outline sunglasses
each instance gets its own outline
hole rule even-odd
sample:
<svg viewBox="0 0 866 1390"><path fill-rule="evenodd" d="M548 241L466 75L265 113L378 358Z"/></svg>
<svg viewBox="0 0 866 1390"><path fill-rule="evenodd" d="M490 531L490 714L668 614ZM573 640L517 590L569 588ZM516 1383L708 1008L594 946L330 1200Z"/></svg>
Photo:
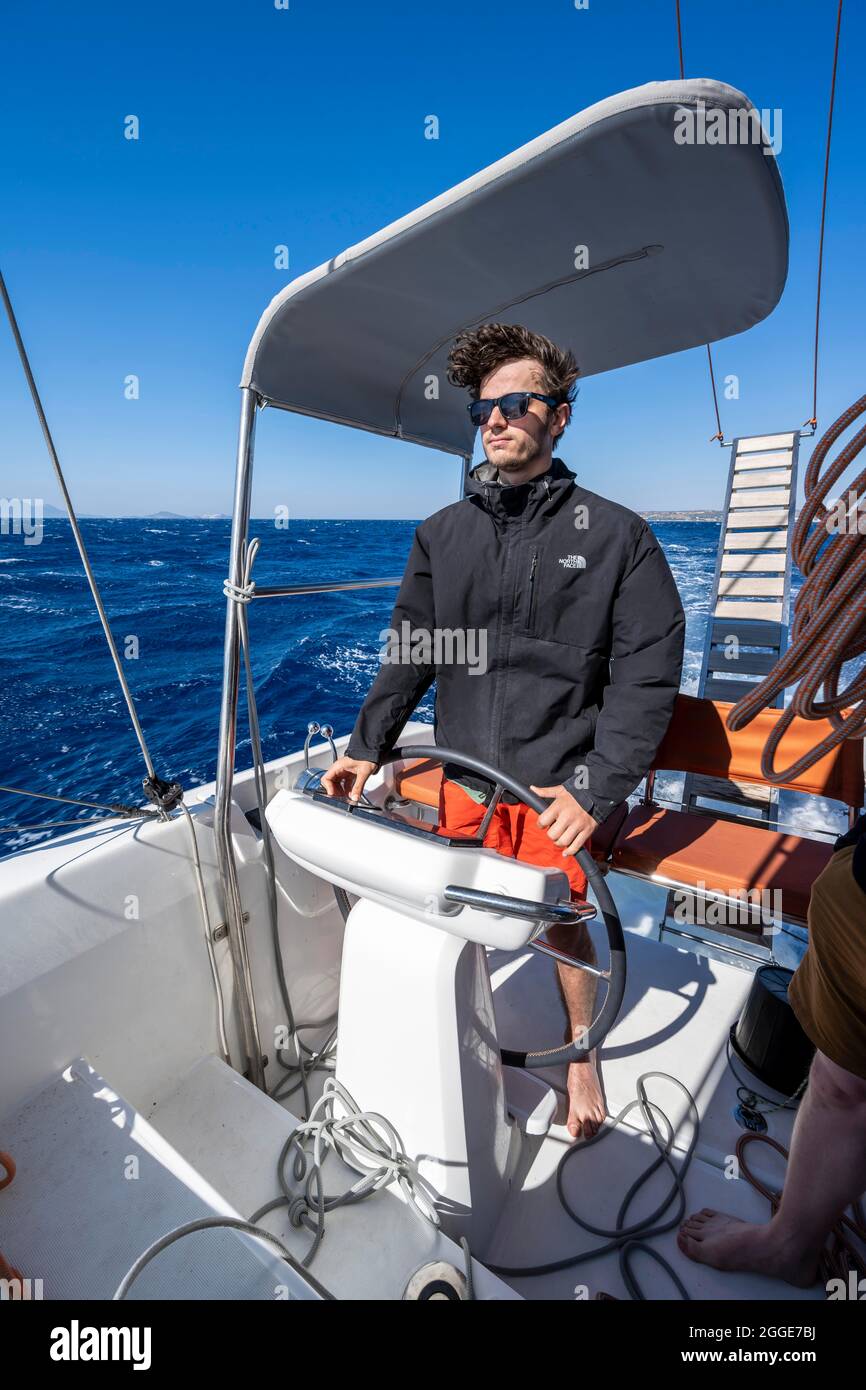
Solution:
<svg viewBox="0 0 866 1390"><path fill-rule="evenodd" d="M524 417L528 412L530 400L540 400L553 410L560 403L553 396L532 392L512 392L495 399L483 399L472 402L467 406L473 425L482 426L488 423L495 408L498 407L505 420L510 422Z"/></svg>

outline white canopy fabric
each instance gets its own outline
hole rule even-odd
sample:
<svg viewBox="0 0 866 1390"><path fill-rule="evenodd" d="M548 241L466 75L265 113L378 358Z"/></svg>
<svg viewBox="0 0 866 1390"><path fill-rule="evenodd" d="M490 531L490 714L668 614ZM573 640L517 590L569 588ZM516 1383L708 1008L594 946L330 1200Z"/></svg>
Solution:
<svg viewBox="0 0 866 1390"><path fill-rule="evenodd" d="M287 286L265 310L248 349L241 383L275 406L463 455L471 453L474 433L466 408L468 395L446 381L447 351L459 330L493 320L523 324L574 350L583 377L725 338L761 322L779 301L787 274L788 224L779 170L746 96L723 83L697 79L652 83L609 98L568 120Z"/></svg>

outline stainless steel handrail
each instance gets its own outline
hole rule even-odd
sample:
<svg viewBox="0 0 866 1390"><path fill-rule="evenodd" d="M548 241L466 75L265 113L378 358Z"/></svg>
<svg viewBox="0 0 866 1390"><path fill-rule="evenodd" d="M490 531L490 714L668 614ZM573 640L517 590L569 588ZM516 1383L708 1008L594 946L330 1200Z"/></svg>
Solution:
<svg viewBox="0 0 866 1390"><path fill-rule="evenodd" d="M249 1079L261 1089L266 1089L262 1048L259 1033L245 923L230 828L240 667L240 629L237 598L227 596L219 741L216 779L214 831L224 914L233 965L238 1016ZM236 595L242 591L249 526L256 412L265 403L250 387L242 388L229 563L228 586ZM305 593L329 592L400 585L401 579L378 579L320 584L254 588L249 597L263 598ZM460 459L460 497L464 496L465 482L471 458Z"/></svg>
<svg viewBox="0 0 866 1390"><path fill-rule="evenodd" d="M608 982L610 978L610 971L593 966L572 954L554 946L544 938L536 936L528 943L530 948L535 951L567 966L581 970L604 982ZM596 914L593 908L593 916Z"/></svg>
<svg viewBox="0 0 866 1390"><path fill-rule="evenodd" d="M286 586L256 586L251 596L254 599L317 593L347 591L378 587L399 586L401 582L401 577L352 581L344 581L332 583L317 583Z"/></svg>
<svg viewBox="0 0 866 1390"><path fill-rule="evenodd" d="M597 910L591 903L572 900L543 901L520 898L510 895L475 889L463 885L451 884L444 889L444 896L446 900L498 915L510 916L540 923L573 925L596 918ZM571 960L564 953L562 959Z"/></svg>
<svg viewBox="0 0 866 1390"><path fill-rule="evenodd" d="M226 924L235 980L235 997L249 1079L260 1089L265 1089L264 1064L259 1033L244 916L230 831L240 664L240 632L237 602L227 597L224 645L219 747L216 779L214 829L217 860L223 896L223 920ZM228 581L238 589L243 585L250 503L256 412L259 403L256 394L247 387L241 391L241 405Z"/></svg>

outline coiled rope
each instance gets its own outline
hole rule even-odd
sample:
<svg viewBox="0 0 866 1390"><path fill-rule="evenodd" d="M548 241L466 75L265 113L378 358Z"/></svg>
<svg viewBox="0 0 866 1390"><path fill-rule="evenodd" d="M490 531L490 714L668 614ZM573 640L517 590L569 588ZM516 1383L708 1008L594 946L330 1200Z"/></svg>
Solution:
<svg viewBox="0 0 866 1390"><path fill-rule="evenodd" d="M700 1122L697 1106L690 1092L678 1079L665 1072L646 1072L637 1079L637 1096L591 1138L576 1142L568 1148L557 1166L556 1184L559 1201L567 1215L585 1231L605 1239L605 1243L566 1258L529 1267L508 1267L485 1262L491 1271L505 1278L541 1276L571 1268L614 1251L618 1252L621 1276L631 1297L639 1301L646 1298L632 1267L633 1257L640 1250L664 1269L685 1301L691 1297L670 1263L645 1242L678 1226L684 1217L686 1205L684 1183L698 1140ZM625 1121L634 1109L639 1109L658 1156L634 1181L624 1195L612 1229L594 1225L574 1209L564 1191L564 1174L566 1167L576 1154L603 1140ZM661 1079L675 1085L685 1097L692 1133L685 1153L677 1164L671 1156L677 1130L660 1106L649 1098L645 1083L652 1079ZM645 1217L627 1224L628 1210L637 1194L663 1165L668 1168L672 1185L652 1212ZM673 1214L666 1215L673 1205Z"/></svg>
<svg viewBox="0 0 866 1390"><path fill-rule="evenodd" d="M769 782L788 783L846 740L866 738L866 666L854 675L845 689L839 690L844 664L866 653L866 466L861 470L848 491L855 499L849 508L827 506L831 489L866 444L866 425L862 426L822 474L822 468L833 444L866 409L864 394L831 425L814 449L805 476L805 504L795 524L791 544L792 557L805 578L795 602L789 647L764 680L740 699L729 713L725 724L733 733L743 728L789 686L795 685L794 695L772 731L762 752L761 775ZM775 753L787 729L796 717L806 720L829 719L833 729L786 769L775 769Z"/></svg>
<svg viewBox="0 0 866 1390"><path fill-rule="evenodd" d="M311 1109L309 1119L296 1127L286 1140L277 1165L278 1181L283 1194L264 1205L249 1218L255 1223L272 1210L287 1206L290 1224L310 1230L313 1240L299 1263L305 1268L313 1261L324 1235L326 1214L339 1207L354 1204L395 1181L402 1190L412 1211L422 1220L438 1228L439 1218L433 1198L415 1164L406 1152L399 1134L387 1118L375 1112L362 1110L335 1077L326 1078L322 1095ZM352 1166L366 1170L349 1188L334 1196L325 1195L322 1184L322 1166L331 1150ZM285 1165L291 1157L292 1188Z"/></svg>
<svg viewBox="0 0 866 1390"><path fill-rule="evenodd" d="M125 1299L134 1280L161 1251L189 1234L209 1228L230 1228L266 1241L295 1270L311 1280L308 1270L324 1238L326 1214L339 1207L355 1204L394 1182L400 1186L412 1211L424 1222L438 1229L440 1223L434 1201L394 1126L382 1114L361 1110L348 1092L333 1078L327 1078L323 1094L311 1110L309 1119L296 1127L285 1142L278 1161L277 1172L282 1195L265 1204L249 1218L207 1217L187 1223L157 1239L139 1256L123 1278L113 1296L114 1300ZM312 1241L301 1260L293 1255L282 1240L260 1225L263 1215L286 1206L292 1227L311 1231ZM331 1151L362 1172L357 1181L340 1193L329 1197L323 1190L322 1167ZM474 1298L470 1250L464 1237L460 1242L464 1254L467 1298ZM313 1280L315 1289L327 1298L333 1297ZM292 1158L291 1180L286 1174L286 1164Z"/></svg>

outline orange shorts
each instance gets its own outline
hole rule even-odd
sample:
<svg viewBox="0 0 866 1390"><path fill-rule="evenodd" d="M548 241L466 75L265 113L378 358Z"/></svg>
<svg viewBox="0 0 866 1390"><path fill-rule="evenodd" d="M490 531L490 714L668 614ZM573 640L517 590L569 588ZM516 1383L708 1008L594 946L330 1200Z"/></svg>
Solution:
<svg viewBox="0 0 866 1390"><path fill-rule="evenodd" d="M538 815L523 803L507 804L500 802L495 809L483 843L500 854L543 867L557 868L569 878L572 898L586 899L587 879L574 855L563 857L561 848L549 837L547 830L538 827ZM474 800L463 787L443 776L441 786L439 808L439 832L460 835L471 835L477 832L488 808Z"/></svg>

